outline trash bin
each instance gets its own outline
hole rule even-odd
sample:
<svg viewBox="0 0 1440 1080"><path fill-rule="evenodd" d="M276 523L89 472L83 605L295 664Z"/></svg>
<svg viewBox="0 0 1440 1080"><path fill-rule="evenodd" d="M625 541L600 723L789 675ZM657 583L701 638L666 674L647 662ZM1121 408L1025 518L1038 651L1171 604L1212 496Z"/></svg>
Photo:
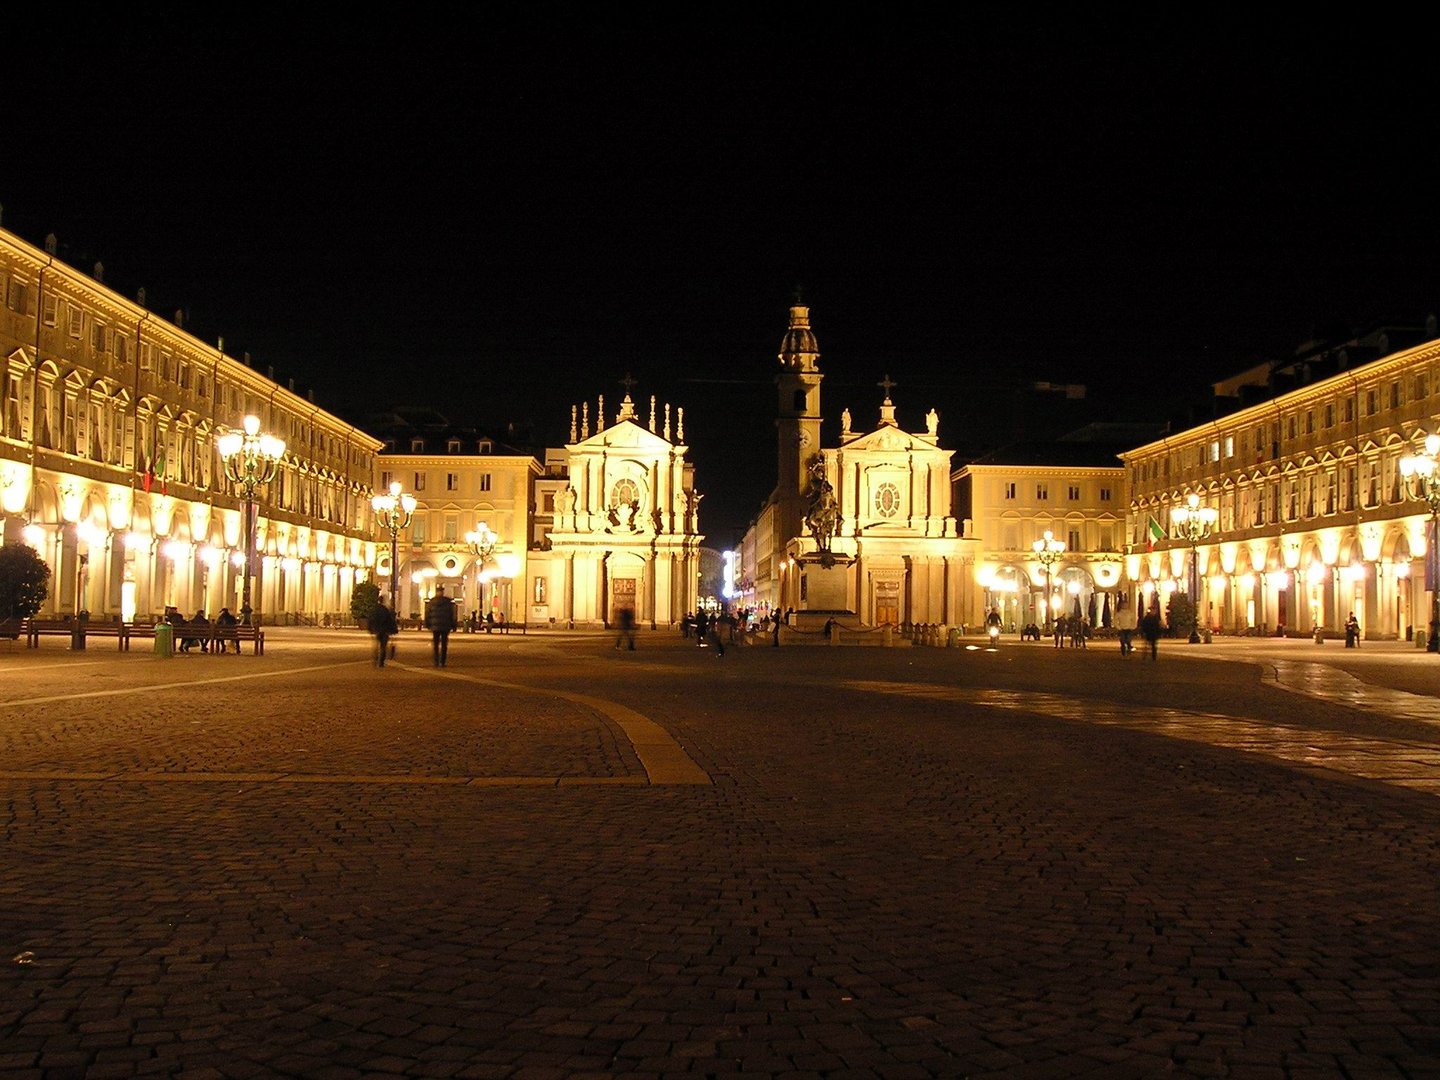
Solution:
<svg viewBox="0 0 1440 1080"><path fill-rule="evenodd" d="M171 624L162 622L155 625L155 640L154 651L157 656L173 657L174 648L173 633L174 629Z"/></svg>

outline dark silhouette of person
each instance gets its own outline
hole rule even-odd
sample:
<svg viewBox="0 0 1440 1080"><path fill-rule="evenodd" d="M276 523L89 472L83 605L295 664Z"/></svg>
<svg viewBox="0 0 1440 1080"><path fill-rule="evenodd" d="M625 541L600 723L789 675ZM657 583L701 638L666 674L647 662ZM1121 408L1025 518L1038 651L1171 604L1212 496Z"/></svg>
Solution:
<svg viewBox="0 0 1440 1080"><path fill-rule="evenodd" d="M620 651L623 642L628 651L635 651L635 618L634 609L627 607L620 607L617 612L617 622L618 632L615 644L615 649Z"/></svg>
<svg viewBox="0 0 1440 1080"><path fill-rule="evenodd" d="M238 618L226 607L222 607L216 619L216 630L225 630L232 629L238 625ZM228 647L225 640L217 637L216 644L217 652L222 653L226 652ZM241 650L240 643L238 639L233 642L237 655Z"/></svg>
<svg viewBox="0 0 1440 1080"><path fill-rule="evenodd" d="M1157 659L1158 643L1161 633L1161 627L1159 614L1157 610L1151 609L1140 620L1140 630L1143 638L1148 644L1152 660Z"/></svg>
<svg viewBox="0 0 1440 1080"><path fill-rule="evenodd" d="M456 624L456 618L454 601L445 595L444 586L437 586L435 595L427 606L425 622L432 635L433 666L442 667L447 666L448 652L448 639Z"/></svg>
<svg viewBox="0 0 1440 1080"><path fill-rule="evenodd" d="M367 628L374 637L376 644L376 666L383 667L389 650L389 640L398 630L398 623L393 612L383 604L377 604L367 620Z"/></svg>

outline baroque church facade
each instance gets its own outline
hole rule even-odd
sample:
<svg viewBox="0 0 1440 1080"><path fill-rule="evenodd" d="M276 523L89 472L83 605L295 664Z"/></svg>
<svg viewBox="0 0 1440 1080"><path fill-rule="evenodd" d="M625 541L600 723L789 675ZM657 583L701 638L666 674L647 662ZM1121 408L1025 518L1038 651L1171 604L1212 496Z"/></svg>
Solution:
<svg viewBox="0 0 1440 1080"><path fill-rule="evenodd" d="M644 423L628 390L608 424L604 397L597 398L593 430L588 403L572 408L569 443L546 452L545 468L536 483L536 512L525 576L527 608L523 615L530 625L568 628L614 626L622 609L629 609L640 627L676 628L697 603L701 536L698 521L700 500L684 434L684 409L663 405L663 420L653 396Z"/></svg>
<svg viewBox="0 0 1440 1080"><path fill-rule="evenodd" d="M959 624L975 603L975 541L963 535L951 508L951 452L939 446L939 414L930 409L922 432L910 432L900 426L888 376L879 385L885 392L874 428L856 427L848 407L841 413L839 437L831 448L822 445L820 352L806 305L794 304L778 356L780 371L776 378L777 484L740 546L745 604L794 612L793 627L814 628L831 619L843 625L862 628L916 624Z"/></svg>

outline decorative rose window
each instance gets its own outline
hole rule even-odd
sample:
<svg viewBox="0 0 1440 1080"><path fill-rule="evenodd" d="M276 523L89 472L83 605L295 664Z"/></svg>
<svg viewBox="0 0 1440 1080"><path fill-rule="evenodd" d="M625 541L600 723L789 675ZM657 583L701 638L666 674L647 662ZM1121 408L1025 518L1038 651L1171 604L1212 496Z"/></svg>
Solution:
<svg viewBox="0 0 1440 1080"><path fill-rule="evenodd" d="M876 486L874 494L874 509L877 516L884 518L892 518L898 514L901 503L901 497L899 489L894 483L885 482Z"/></svg>

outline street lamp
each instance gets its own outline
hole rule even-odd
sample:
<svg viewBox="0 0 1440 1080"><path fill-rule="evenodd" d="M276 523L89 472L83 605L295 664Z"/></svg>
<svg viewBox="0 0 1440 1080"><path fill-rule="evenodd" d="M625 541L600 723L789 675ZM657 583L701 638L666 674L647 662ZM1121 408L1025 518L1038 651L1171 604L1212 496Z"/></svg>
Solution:
<svg viewBox="0 0 1440 1080"><path fill-rule="evenodd" d="M1434 567L1440 535L1440 471L1440 435L1430 434L1424 439L1424 452L1401 458L1398 466L1405 481L1407 497L1427 503L1431 513L1431 528L1426 550L1427 567ZM1433 572L1426 575L1431 594L1431 613L1426 648L1427 652L1440 652L1440 642L1436 636L1440 629L1440 583Z"/></svg>
<svg viewBox="0 0 1440 1080"><path fill-rule="evenodd" d="M475 530L465 534L465 539L470 551L476 558L478 568L476 578L476 613L478 618L484 619L484 605L483 586L487 578L486 567L494 553L498 538L497 534L481 521Z"/></svg>
<svg viewBox="0 0 1440 1080"><path fill-rule="evenodd" d="M277 437L259 432L260 421L255 415L247 415L243 421L243 431L229 431L219 437L217 444L227 478L240 486L246 509L245 526L246 558L243 574L241 620L243 625L251 625L253 618L251 602L251 578L254 571L256 514L255 495L259 486L273 481L285 449L285 442Z"/></svg>
<svg viewBox="0 0 1440 1080"><path fill-rule="evenodd" d="M1208 536L1218 520L1218 510L1212 507L1200 507L1198 495L1193 493L1187 496L1186 505L1171 508L1171 521L1179 527L1182 538L1188 541L1191 551L1190 591L1192 604L1192 629L1188 640L1192 645L1201 641L1198 631L1198 542Z"/></svg>
<svg viewBox="0 0 1440 1080"><path fill-rule="evenodd" d="M402 492L399 481L392 481L388 493L377 494L371 499L378 525L390 533L391 543L390 586L391 611L398 617L398 535L410 522L417 504L413 495Z"/></svg>
<svg viewBox="0 0 1440 1080"><path fill-rule="evenodd" d="M1046 581L1044 601L1045 613L1045 633L1050 633L1052 616L1050 598L1054 564L1062 558L1065 550L1065 543L1055 539L1051 530L1045 530L1041 539L1034 540L1032 548L1046 575Z"/></svg>

